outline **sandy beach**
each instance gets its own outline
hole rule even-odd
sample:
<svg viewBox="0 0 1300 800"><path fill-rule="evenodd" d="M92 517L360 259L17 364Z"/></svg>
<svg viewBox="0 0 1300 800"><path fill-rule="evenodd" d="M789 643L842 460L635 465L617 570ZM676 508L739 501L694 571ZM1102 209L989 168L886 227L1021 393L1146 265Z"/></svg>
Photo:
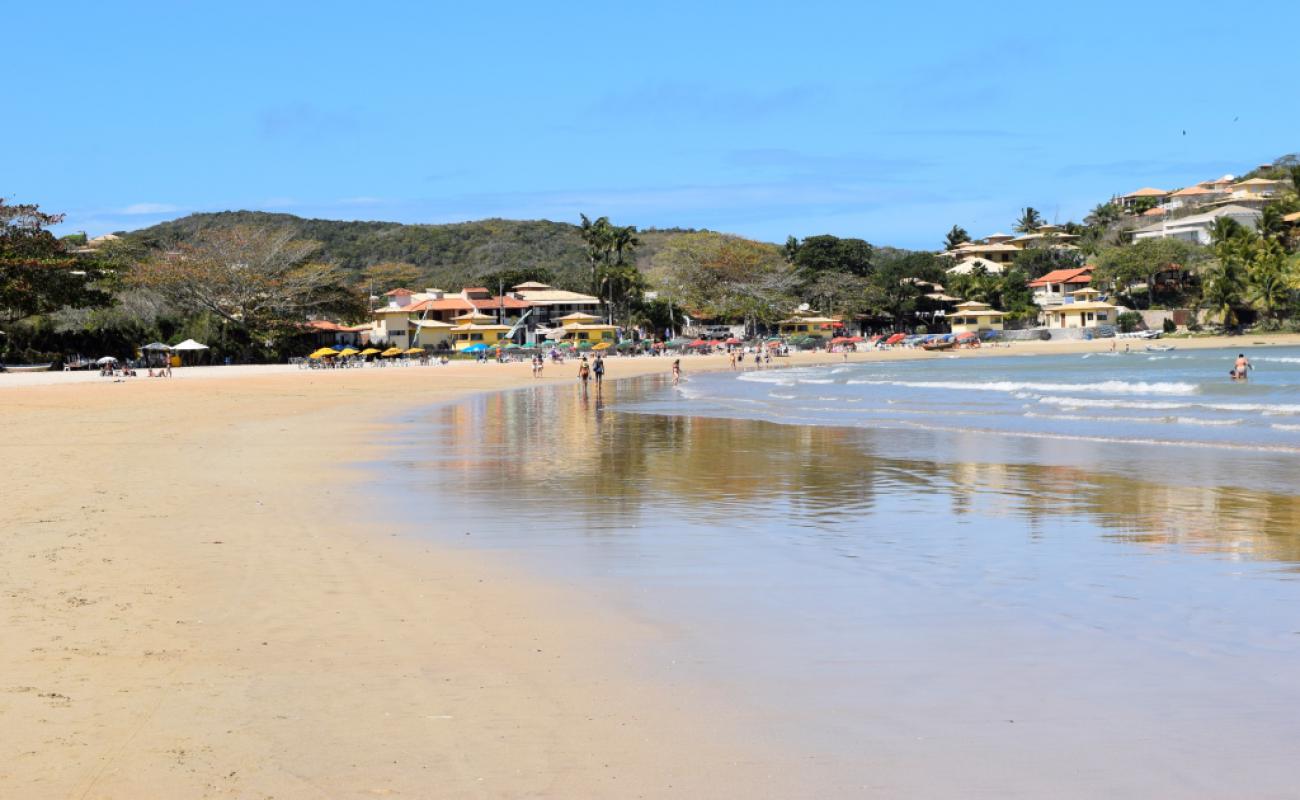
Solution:
<svg viewBox="0 0 1300 800"><path fill-rule="evenodd" d="M483 554L440 548L402 534L362 485L359 465L378 456L385 440L402 435L396 417L420 406L534 383L527 364L455 364L443 367L307 371L284 367L181 369L173 380L138 378L119 383L93 374L0 375L6 547L0 550L4 620L0 669L0 796L9 798L262 797L451 797L808 796L816 765L792 763L689 688L646 683L622 668L640 650L653 647L663 631L593 606L579 589L518 575ZM1104 351L1111 342L1024 343L961 353L959 357ZM1300 344L1296 335L1168 340L1179 349ZM670 358L609 359L610 379L668 371ZM850 361L948 357L915 351L850 354ZM727 368L725 355L684 358L685 372ZM546 383L572 382L576 364L546 365ZM780 360L788 364L841 363L838 354L803 354Z"/></svg>

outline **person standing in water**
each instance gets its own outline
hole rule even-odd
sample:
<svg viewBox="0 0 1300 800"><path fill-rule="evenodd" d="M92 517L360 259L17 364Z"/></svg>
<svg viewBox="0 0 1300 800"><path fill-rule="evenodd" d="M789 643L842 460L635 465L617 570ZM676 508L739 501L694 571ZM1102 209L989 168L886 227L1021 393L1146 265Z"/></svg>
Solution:
<svg viewBox="0 0 1300 800"><path fill-rule="evenodd" d="M676 385L680 383L681 373L680 358L674 360L671 368L673 379L673 384Z"/></svg>
<svg viewBox="0 0 1300 800"><path fill-rule="evenodd" d="M590 377L590 365L586 356L583 355L579 367L578 376L580 379L585 390Z"/></svg>
<svg viewBox="0 0 1300 800"><path fill-rule="evenodd" d="M603 376L605 372L605 365L602 354L597 354L594 361L593 370L596 385L600 387L603 381Z"/></svg>
<svg viewBox="0 0 1300 800"><path fill-rule="evenodd" d="M1254 367L1244 354L1238 355L1231 374L1234 380L1246 380L1248 377L1248 372Z"/></svg>

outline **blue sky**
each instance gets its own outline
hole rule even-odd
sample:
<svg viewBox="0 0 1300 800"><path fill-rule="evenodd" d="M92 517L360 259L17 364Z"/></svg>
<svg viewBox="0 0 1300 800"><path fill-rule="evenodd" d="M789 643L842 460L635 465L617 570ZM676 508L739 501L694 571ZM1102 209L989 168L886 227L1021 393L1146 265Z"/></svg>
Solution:
<svg viewBox="0 0 1300 800"><path fill-rule="evenodd" d="M1077 219L1114 192L1150 185L1167 188L1245 169L1300 148L1294 37L1300 10L1296 2L1214 3L893 3L649 3L187 2L23 3L6 8L4 59L11 73L0 115L0 196L68 214L64 229L96 233L140 227L197 210L258 209L329 218L445 222L496 216L576 221L580 211L635 225L705 227L771 240L828 233L906 247L935 247L954 222L978 236L1009 227L1021 205L1035 205L1051 220Z"/></svg>

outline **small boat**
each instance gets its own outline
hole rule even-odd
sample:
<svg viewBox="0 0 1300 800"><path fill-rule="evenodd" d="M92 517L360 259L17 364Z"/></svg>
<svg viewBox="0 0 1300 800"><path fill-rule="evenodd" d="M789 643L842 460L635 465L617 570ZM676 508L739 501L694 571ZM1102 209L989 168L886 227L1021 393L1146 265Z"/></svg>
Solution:
<svg viewBox="0 0 1300 800"><path fill-rule="evenodd" d="M23 373L49 371L54 364L51 362L40 364L16 365L4 365L0 366L3 371L15 373Z"/></svg>
<svg viewBox="0 0 1300 800"><path fill-rule="evenodd" d="M1148 352L1168 352L1173 351L1177 348L1172 345L1155 345L1151 346L1148 346L1144 349Z"/></svg>
<svg viewBox="0 0 1300 800"><path fill-rule="evenodd" d="M957 345L955 341L950 339L946 340L941 339L925 342L920 346L927 351L941 351L950 349Z"/></svg>

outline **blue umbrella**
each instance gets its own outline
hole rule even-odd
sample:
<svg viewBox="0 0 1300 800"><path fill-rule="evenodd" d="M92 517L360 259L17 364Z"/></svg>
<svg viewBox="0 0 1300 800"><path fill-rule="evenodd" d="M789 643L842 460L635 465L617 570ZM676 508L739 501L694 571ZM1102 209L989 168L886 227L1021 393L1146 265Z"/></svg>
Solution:
<svg viewBox="0 0 1300 800"><path fill-rule="evenodd" d="M487 345L483 343L477 343L464 348L463 352L480 352L484 351L488 349Z"/></svg>

